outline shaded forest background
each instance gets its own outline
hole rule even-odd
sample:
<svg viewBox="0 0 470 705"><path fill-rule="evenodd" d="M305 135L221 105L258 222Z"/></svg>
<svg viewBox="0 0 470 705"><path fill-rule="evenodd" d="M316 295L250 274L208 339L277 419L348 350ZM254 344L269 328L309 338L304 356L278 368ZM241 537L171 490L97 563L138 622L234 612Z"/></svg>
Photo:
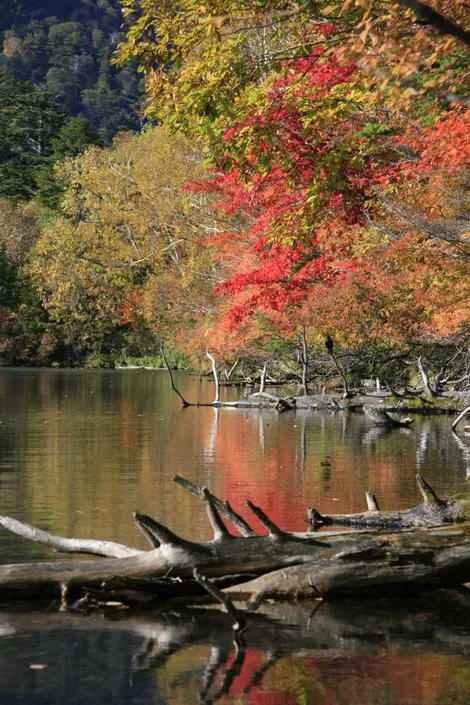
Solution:
<svg viewBox="0 0 470 705"><path fill-rule="evenodd" d="M0 2L0 363L18 365L109 365L157 360L160 341L169 341L174 364L200 367L209 346L228 371L238 359L238 369L248 376L267 363L275 376L299 378L306 362L312 382L336 377L338 368L323 346L326 334L332 335L342 368L352 380L378 376L390 384L412 380L420 355L434 373L434 386L470 386L469 176L468 17L463 7L444 0L428 4L395 1L386 9L377 1L292 4L288 2L204 3L184 0L177 13L171 2L124 0Z"/></svg>

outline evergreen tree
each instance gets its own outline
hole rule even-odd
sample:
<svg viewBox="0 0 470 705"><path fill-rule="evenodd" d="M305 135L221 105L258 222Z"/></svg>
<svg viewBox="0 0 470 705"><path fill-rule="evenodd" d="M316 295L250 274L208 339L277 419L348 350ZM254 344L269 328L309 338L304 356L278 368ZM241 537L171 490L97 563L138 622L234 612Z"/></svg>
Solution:
<svg viewBox="0 0 470 705"><path fill-rule="evenodd" d="M0 71L11 79L31 82L45 87L67 116L83 116L108 144L118 131L141 129L139 114L143 92L143 80L131 64L121 71L109 63L118 45L124 38L119 0L42 0L36 3L17 0L0 0L0 41L3 45L3 51L0 55Z"/></svg>
<svg viewBox="0 0 470 705"><path fill-rule="evenodd" d="M64 188L63 183L53 167L56 163L68 157L76 157L92 145L99 143L99 137L96 131L92 129L85 117L72 117L65 121L56 135L52 140L51 153L47 161L39 170L37 175L38 195L40 202L52 209L58 208Z"/></svg>
<svg viewBox="0 0 470 705"><path fill-rule="evenodd" d="M63 117L59 109L49 95L30 83L0 78L0 195L16 201L30 199L37 191L37 175L41 167L46 164L51 154L53 146L52 140L58 133L63 121Z"/></svg>

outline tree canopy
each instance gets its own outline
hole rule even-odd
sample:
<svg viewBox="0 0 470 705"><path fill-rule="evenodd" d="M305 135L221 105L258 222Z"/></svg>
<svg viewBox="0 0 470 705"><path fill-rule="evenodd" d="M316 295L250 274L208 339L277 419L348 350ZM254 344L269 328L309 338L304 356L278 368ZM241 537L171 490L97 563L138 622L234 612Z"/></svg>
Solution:
<svg viewBox="0 0 470 705"><path fill-rule="evenodd" d="M188 178L195 180L205 177L199 154L186 140L170 136L165 128L159 126L141 135L121 135L109 149L91 148L84 155L65 161L58 171L65 188L61 216L43 231L33 251L29 268L51 317L60 323L68 338L87 351L104 350L108 341L114 351L124 344L125 334L129 327L147 327L161 337L169 331L192 329L196 316L209 310L213 283L212 263L208 253L200 249L208 227L212 231L217 218L207 212L210 199L182 190ZM121 334L110 340L117 328Z"/></svg>
<svg viewBox="0 0 470 705"><path fill-rule="evenodd" d="M429 3L416 0L308 0L302 4L281 0L210 1L122 0L123 25L109 43L104 35L116 20L116 4L78 3L72 12L67 4L53 21L46 5L22 31L24 7L18 5L18 24L4 31L4 63L23 72L34 48L45 82L68 113L50 128L40 156L29 151L24 131L18 138L16 168L30 169L5 194L17 200L34 197L57 213L42 220L42 233L28 255L28 269L52 323L81 352L123 348L133 336L169 337L197 358L202 355L208 342L226 357L296 342L301 330L310 343L320 343L328 331L339 345L355 349L394 349L469 340L470 328L468 174L470 135L468 76L469 27L464 5L444 0ZM119 95L136 96L135 67L144 75L146 90L145 120L160 124L137 134L120 134L109 147L100 147L120 126L138 126L120 119ZM50 103L44 90L23 88L28 96ZM5 141L5 155L22 120L11 121L12 139Z"/></svg>
<svg viewBox="0 0 470 705"><path fill-rule="evenodd" d="M470 149L467 87L469 35L465 8L445 0L432 4L405 0L384 4L375 0L294 3L265 0L232 3L184 1L177 5L165 2L122 0L129 33L120 49L120 63L132 58L146 74L149 114L167 122L173 128L199 139L215 172L212 180L192 187L198 191L216 193L227 213L242 212L250 223L242 232L219 235L214 253L226 276L218 288L225 301L214 319L212 332L224 347L228 331L238 332L239 342L256 334L253 326L296 336L300 323L309 325L312 337L329 330L345 344L392 343L421 340L427 336L452 335L467 328L469 315L467 163Z"/></svg>

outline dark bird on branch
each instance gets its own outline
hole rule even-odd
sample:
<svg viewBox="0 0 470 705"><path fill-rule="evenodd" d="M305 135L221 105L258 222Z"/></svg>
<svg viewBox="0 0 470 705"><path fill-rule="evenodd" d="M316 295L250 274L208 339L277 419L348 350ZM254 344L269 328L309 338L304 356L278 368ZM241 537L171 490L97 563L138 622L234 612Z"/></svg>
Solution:
<svg viewBox="0 0 470 705"><path fill-rule="evenodd" d="M325 340L325 346L330 354L332 354L334 346L334 343L332 339L329 334L328 334Z"/></svg>

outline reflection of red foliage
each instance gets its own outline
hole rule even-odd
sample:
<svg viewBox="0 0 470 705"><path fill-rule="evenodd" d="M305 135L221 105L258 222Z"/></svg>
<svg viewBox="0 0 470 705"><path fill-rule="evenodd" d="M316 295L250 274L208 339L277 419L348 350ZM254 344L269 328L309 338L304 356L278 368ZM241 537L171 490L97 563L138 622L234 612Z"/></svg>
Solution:
<svg viewBox="0 0 470 705"><path fill-rule="evenodd" d="M248 648L240 674L233 680L229 693L219 702L223 703L238 702L247 705L298 705L305 702L323 705L381 705L384 701L384 693L387 693L386 700L397 705L415 703L422 705L435 705L447 690L452 675L449 671L449 661L446 657L426 656L395 656L373 657L324 659L292 657L286 657L267 671L258 684L256 675L265 662L265 654ZM233 656L218 675L214 687L214 692L219 688L226 671L233 662ZM254 679L256 685L250 687Z"/></svg>
<svg viewBox="0 0 470 705"><path fill-rule="evenodd" d="M297 705L299 701L295 692L287 692L283 690L275 688L263 688L263 681L258 685L251 685L253 680L256 676L257 671L261 668L265 660L265 656L262 652L251 649L247 649L243 665L239 676L235 678L228 695L221 702L234 701L246 703L246 705ZM218 677L218 681L214 686L214 691L219 687L225 671L233 664L234 655L226 665L223 673L219 673Z"/></svg>
<svg viewBox="0 0 470 705"><path fill-rule="evenodd" d="M243 503L243 498L249 498L262 508L279 527L301 531L305 529L306 508L300 504L301 500L299 488L292 480L292 469L295 465L295 447L289 434L289 429L280 424L274 433L275 426L266 426L266 432L272 429L274 436L266 442L264 451L260 448L257 425L248 422L242 415L220 415L217 439L217 449L223 459L224 471L223 477L224 485L218 489L220 496L231 498L240 498L238 506L237 501L233 502L235 509L248 517L247 510ZM253 527L263 533L267 532L250 512L249 520Z"/></svg>

